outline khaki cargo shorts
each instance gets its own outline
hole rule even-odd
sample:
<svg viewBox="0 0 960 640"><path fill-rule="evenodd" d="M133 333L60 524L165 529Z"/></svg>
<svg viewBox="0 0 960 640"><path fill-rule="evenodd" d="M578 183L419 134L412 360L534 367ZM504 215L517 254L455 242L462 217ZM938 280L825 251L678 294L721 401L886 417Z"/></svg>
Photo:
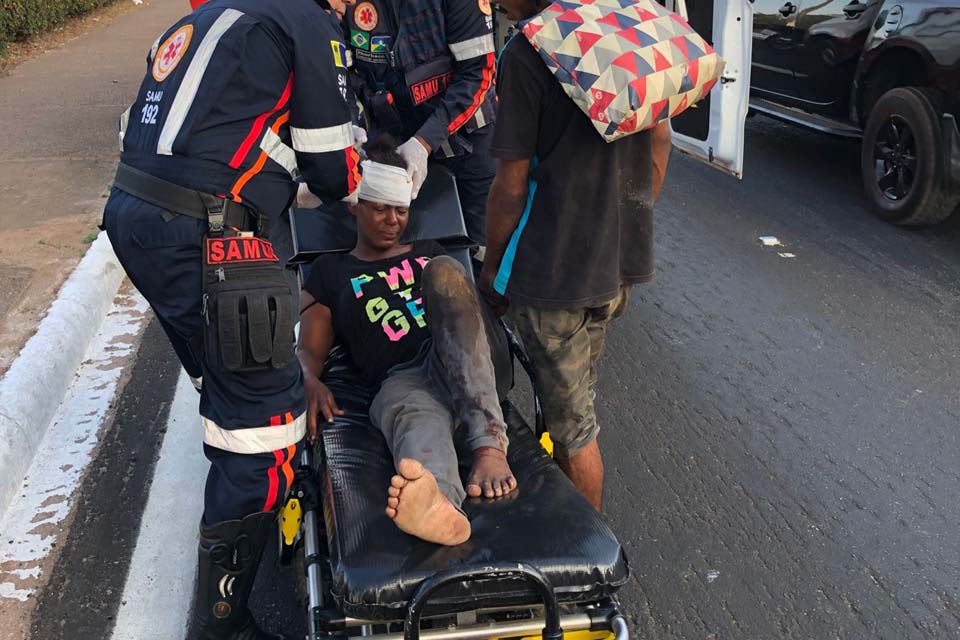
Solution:
<svg viewBox="0 0 960 640"><path fill-rule="evenodd" d="M594 405L597 376L596 364L603 350L606 329L608 322L622 314L629 300L630 286L623 286L617 298L600 306L566 310L549 310L520 305L510 305L507 318L514 325L534 368L546 427L554 443L556 457L567 459L574 456L595 440L599 431Z"/></svg>

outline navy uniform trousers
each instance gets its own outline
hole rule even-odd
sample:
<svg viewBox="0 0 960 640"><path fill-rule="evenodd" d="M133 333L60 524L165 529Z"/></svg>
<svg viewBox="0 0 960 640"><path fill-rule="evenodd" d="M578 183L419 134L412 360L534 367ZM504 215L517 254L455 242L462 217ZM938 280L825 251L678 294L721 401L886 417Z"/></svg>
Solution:
<svg viewBox="0 0 960 640"><path fill-rule="evenodd" d="M445 167L455 175L459 199L468 236L479 245L485 245L485 218L487 198L496 170L494 161L489 154L493 133L493 126L489 125L472 133L470 137L474 149L469 154L442 159L431 155L431 162L435 162Z"/></svg>
<svg viewBox="0 0 960 640"><path fill-rule="evenodd" d="M305 412L305 405L300 365L295 357L283 369L248 372L228 372L197 357L191 348L191 338L202 328L202 243L208 223L182 215L165 222L163 210L114 188L104 212L104 227L122 266L133 284L148 301L166 332L183 367L194 380L202 378L200 411L206 429L218 427L230 431L268 426L284 428ZM205 455L211 463L205 486L204 524L212 524L278 508L291 484L303 445L302 441L274 451L255 453L236 453L204 444Z"/></svg>

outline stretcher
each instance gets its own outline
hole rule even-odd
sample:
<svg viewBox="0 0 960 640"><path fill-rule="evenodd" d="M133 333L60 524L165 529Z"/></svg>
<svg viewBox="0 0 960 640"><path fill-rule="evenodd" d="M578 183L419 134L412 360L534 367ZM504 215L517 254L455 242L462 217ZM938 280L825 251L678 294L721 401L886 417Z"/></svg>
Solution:
<svg viewBox="0 0 960 640"><path fill-rule="evenodd" d="M470 640L542 637L546 640L628 639L629 631L615 593L628 580L629 568L621 546L604 520L569 482L541 444L542 422L537 402L537 430L531 428L507 398L515 358L531 373L520 346L503 326L504 340L492 347L510 443L508 460L520 486L511 496L495 500L469 499L463 506L474 530L469 542L449 548L421 541L401 532L384 513L387 487L395 467L383 437L368 421L371 396L343 348L334 348L322 376L345 414L324 427L316 446L303 452L303 464L281 518L280 561L301 566L303 578L299 586L307 616L308 639L363 637L378 640ZM435 239L470 269L469 248L452 176L434 167L411 211L408 239ZM322 210L292 210L291 215L295 254L290 263L306 278L311 261L322 252L350 250L356 238L351 216L339 205ZM460 465L464 478L470 468Z"/></svg>

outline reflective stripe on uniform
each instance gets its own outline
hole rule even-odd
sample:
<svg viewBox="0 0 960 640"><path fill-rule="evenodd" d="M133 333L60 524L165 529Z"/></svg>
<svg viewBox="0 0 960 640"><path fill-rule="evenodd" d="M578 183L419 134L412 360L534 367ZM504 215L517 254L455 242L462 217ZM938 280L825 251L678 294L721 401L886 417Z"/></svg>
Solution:
<svg viewBox="0 0 960 640"><path fill-rule="evenodd" d="M234 9L226 9L217 19L203 38L181 82L159 137L157 155L172 155L172 148L196 96L203 77L218 43L227 30L244 14Z"/></svg>
<svg viewBox="0 0 960 640"><path fill-rule="evenodd" d="M160 42L161 34L154 42L151 48L150 53L148 59L148 63L152 65L157 53Z"/></svg>
<svg viewBox="0 0 960 640"><path fill-rule="evenodd" d="M224 429L208 418L200 417L204 432L204 443L215 448L240 454L267 453L295 445L306 436L306 413L304 412L290 423L260 427L233 429Z"/></svg>
<svg viewBox="0 0 960 640"><path fill-rule="evenodd" d="M463 61L478 57L494 52L494 40L492 34L486 34L467 40L449 44L448 47L456 61Z"/></svg>
<svg viewBox="0 0 960 640"><path fill-rule="evenodd" d="M288 171L293 178L298 174L298 168L294 151L291 147L287 146L277 134L271 129L267 129L261 141L260 146L261 150L266 153L268 157Z"/></svg>
<svg viewBox="0 0 960 640"><path fill-rule="evenodd" d="M132 104L121 116L119 122L119 134L120 152L123 153L123 142L127 128L128 128L129 118L132 107Z"/></svg>
<svg viewBox="0 0 960 640"><path fill-rule="evenodd" d="M347 122L343 124L329 127L309 129L290 127L293 149L299 152L312 153L322 153L342 150L352 146L354 142L352 122Z"/></svg>
<svg viewBox="0 0 960 640"><path fill-rule="evenodd" d="M239 169L250 149L262 132L267 120L286 105L291 95L293 83L293 72L288 75L288 80L276 104L268 111L257 117L247 136L238 148L230 162L229 166L234 169Z"/></svg>
<svg viewBox="0 0 960 640"><path fill-rule="evenodd" d="M462 113L451 121L448 127L448 132L452 135L480 110L487 93L493 84L495 68L495 57L492 51L487 54L487 59L482 72L482 78L480 86L474 96L472 104Z"/></svg>
<svg viewBox="0 0 960 640"><path fill-rule="evenodd" d="M474 117L476 124L477 129L483 128L487 124L485 118L483 114L483 109L481 108L475 112Z"/></svg>

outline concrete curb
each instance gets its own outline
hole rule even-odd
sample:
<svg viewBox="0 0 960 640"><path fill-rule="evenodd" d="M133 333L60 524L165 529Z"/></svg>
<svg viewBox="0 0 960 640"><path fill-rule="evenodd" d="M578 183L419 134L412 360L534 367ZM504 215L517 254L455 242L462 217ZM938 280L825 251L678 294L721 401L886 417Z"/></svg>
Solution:
<svg viewBox="0 0 960 640"><path fill-rule="evenodd" d="M38 447L70 384L91 340L97 332L124 277L124 273L114 253L106 234L102 231L65 283L38 327L0 382L0 476L0 513L4 513L18 489Z"/></svg>

